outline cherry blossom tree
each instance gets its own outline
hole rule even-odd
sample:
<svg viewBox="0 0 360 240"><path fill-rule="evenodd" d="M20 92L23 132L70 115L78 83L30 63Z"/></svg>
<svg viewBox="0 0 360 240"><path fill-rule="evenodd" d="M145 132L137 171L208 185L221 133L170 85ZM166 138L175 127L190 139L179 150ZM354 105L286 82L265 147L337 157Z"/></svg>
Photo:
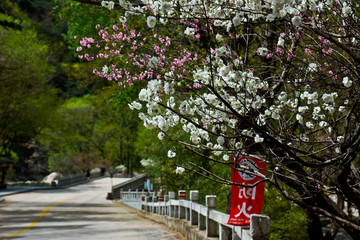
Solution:
<svg viewBox="0 0 360 240"><path fill-rule="evenodd" d="M360 69L359 20L360 4L355 1L331 0L189 0L160 1L146 0L139 2L120 0L120 2L102 1L101 5L112 11L125 11L119 19L119 24L111 27L98 26L99 36L80 39L79 57L91 61L97 59L107 63L98 69L94 69L94 74L126 87L143 84L137 100L128 105L131 109L139 111L139 116L147 128L159 131L159 140L169 139L183 145L190 151L218 164L256 175L273 185L288 199L303 207L311 220L311 239L333 239L341 226L355 240L360 234L359 210L360 206L359 167L360 131L360 98L359 81ZM256 157L265 154L267 163L266 176L244 166L231 164L230 159L239 155ZM176 169L181 174L185 169L195 171L217 182L225 184L235 184L225 178L214 174L193 162ZM332 220L327 232L321 228L320 216ZM186 134L181 138L168 133L169 128L179 128ZM141 31L135 28L134 18L144 22ZM175 149L169 149L168 158L176 157Z"/></svg>

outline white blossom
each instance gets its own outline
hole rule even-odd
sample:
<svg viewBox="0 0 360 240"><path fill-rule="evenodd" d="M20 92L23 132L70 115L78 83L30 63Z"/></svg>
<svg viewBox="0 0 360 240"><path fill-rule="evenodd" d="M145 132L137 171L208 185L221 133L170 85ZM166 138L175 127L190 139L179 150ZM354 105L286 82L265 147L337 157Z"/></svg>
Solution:
<svg viewBox="0 0 360 240"><path fill-rule="evenodd" d="M351 15L352 10L350 6L345 5L342 9L342 12L345 17L349 16L350 13Z"/></svg>
<svg viewBox="0 0 360 240"><path fill-rule="evenodd" d="M268 53L268 49L264 47L259 47L261 48L257 48L259 49L257 50L260 56L266 56Z"/></svg>
<svg viewBox="0 0 360 240"><path fill-rule="evenodd" d="M178 166L177 165L176 171L175 169L176 174L182 174L185 170L185 168Z"/></svg>
<svg viewBox="0 0 360 240"><path fill-rule="evenodd" d="M316 72L317 70L317 64L315 63L310 63L308 67L308 71L311 72Z"/></svg>
<svg viewBox="0 0 360 240"><path fill-rule="evenodd" d="M159 140L163 140L165 136L164 132L159 132L158 135Z"/></svg>
<svg viewBox="0 0 360 240"><path fill-rule="evenodd" d="M193 28L187 27L184 32L186 35L190 35L191 36L195 34L195 29Z"/></svg>
<svg viewBox="0 0 360 240"><path fill-rule="evenodd" d="M238 15L236 15L232 20L233 23L235 27L239 26L241 23L241 17Z"/></svg>
<svg viewBox="0 0 360 240"><path fill-rule="evenodd" d="M342 83L343 81L343 85L347 88L351 87L352 86L352 82L351 79L350 81L348 77L344 77Z"/></svg>
<svg viewBox="0 0 360 240"><path fill-rule="evenodd" d="M107 65L104 65L102 69L102 71L104 74L108 74L109 69Z"/></svg>
<svg viewBox="0 0 360 240"><path fill-rule="evenodd" d="M101 4L102 6L109 9L110 10L112 10L114 7L115 3L112 1L102 1Z"/></svg>
<svg viewBox="0 0 360 240"><path fill-rule="evenodd" d="M300 26L301 22L301 20L302 20L300 16L294 16L291 20L292 24L297 27Z"/></svg>
<svg viewBox="0 0 360 240"><path fill-rule="evenodd" d="M260 137L257 133L254 139L255 143L260 143L264 141L264 138Z"/></svg>
<svg viewBox="0 0 360 240"><path fill-rule="evenodd" d="M297 120L301 123L303 123L303 116L299 114L296 115L296 120Z"/></svg>
<svg viewBox="0 0 360 240"><path fill-rule="evenodd" d="M158 58L154 56L153 57L149 59L148 64L149 67L151 68L155 68L159 62ZM150 83L151 85L151 82Z"/></svg>
<svg viewBox="0 0 360 240"><path fill-rule="evenodd" d="M345 140L344 136L338 136L337 138L337 142L341 143L344 142L344 138Z"/></svg>
<svg viewBox="0 0 360 240"><path fill-rule="evenodd" d="M147 24L149 28L154 28L156 24L156 17L152 16L148 16L147 19Z"/></svg>
<svg viewBox="0 0 360 240"><path fill-rule="evenodd" d="M308 121L307 121L305 125L307 125L305 126L311 129L315 128L314 127L314 124L312 122Z"/></svg>
<svg viewBox="0 0 360 240"><path fill-rule="evenodd" d="M336 147L335 150L336 153L340 154L341 153L341 149L338 147Z"/></svg>
<svg viewBox="0 0 360 240"><path fill-rule="evenodd" d="M266 18L267 21L272 22L275 20L276 16L273 14L268 14Z"/></svg>
<svg viewBox="0 0 360 240"><path fill-rule="evenodd" d="M174 158L176 155L176 153L170 150L168 150L167 156L170 158Z"/></svg>
<svg viewBox="0 0 360 240"><path fill-rule="evenodd" d="M130 104L128 104L128 105L131 110L135 110L134 109L140 110L142 107L141 103L135 101Z"/></svg>
<svg viewBox="0 0 360 240"><path fill-rule="evenodd" d="M169 13L172 9L172 5L171 2L162 2L161 7L163 13L165 14Z"/></svg>
<svg viewBox="0 0 360 240"><path fill-rule="evenodd" d="M187 4L187 0L180 0L179 3L181 6L185 6Z"/></svg>
<svg viewBox="0 0 360 240"><path fill-rule="evenodd" d="M217 41L222 42L225 40L224 36L220 34L217 34L216 37Z"/></svg>
<svg viewBox="0 0 360 240"><path fill-rule="evenodd" d="M225 140L223 136L219 136L217 139L217 143L220 145L223 145L225 142Z"/></svg>
<svg viewBox="0 0 360 240"><path fill-rule="evenodd" d="M336 92L332 93L329 93L331 94L325 93L323 94L322 99L325 103L333 103L335 98L338 96Z"/></svg>
<svg viewBox="0 0 360 240"><path fill-rule="evenodd" d="M324 127L328 126L328 123L325 121L320 121L319 125L320 127Z"/></svg>

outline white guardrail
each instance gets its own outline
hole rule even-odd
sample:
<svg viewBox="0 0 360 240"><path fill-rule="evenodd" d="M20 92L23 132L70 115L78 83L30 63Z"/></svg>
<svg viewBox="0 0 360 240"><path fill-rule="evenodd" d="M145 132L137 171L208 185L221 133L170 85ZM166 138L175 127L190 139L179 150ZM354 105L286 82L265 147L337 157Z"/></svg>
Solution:
<svg viewBox="0 0 360 240"><path fill-rule="evenodd" d="M55 181L56 186L59 187L64 187L70 185L79 183L87 181L89 179L91 179L101 177L101 176L100 172L97 172L93 173L88 177L85 176L85 173L83 173L67 176L61 177L60 179L56 180Z"/></svg>
<svg viewBox="0 0 360 240"><path fill-rule="evenodd" d="M136 190L137 191L131 191L130 189L127 191L120 190L120 199L125 201L128 200L141 200L143 196L146 196L155 197L155 192L140 191Z"/></svg>
<svg viewBox="0 0 360 240"><path fill-rule="evenodd" d="M181 190L179 192L180 200L175 200L175 192L169 192L167 196L155 196L155 193L140 192L120 191L121 199L142 199L142 210L155 214L163 215L172 218L184 219L190 222L190 225L197 226L199 230L204 230L206 233L206 237L217 237L221 240L268 240L270 233L270 220L269 216L256 214L251 215L250 227L244 227L229 225L227 223L230 215L215 210L216 206L216 196L212 195L206 195L206 207L198 203L199 197L199 192L196 190L190 191L190 200L185 200L185 191Z"/></svg>

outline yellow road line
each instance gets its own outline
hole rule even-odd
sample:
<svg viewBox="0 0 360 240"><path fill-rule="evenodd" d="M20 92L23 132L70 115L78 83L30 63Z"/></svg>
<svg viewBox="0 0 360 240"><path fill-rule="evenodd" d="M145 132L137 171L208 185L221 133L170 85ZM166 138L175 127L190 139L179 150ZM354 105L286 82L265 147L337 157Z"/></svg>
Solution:
<svg viewBox="0 0 360 240"><path fill-rule="evenodd" d="M16 236L29 230L37 224L49 209L62 203L63 202L76 197L85 193L89 191L87 191L85 192L79 193L71 196L55 203L49 206L38 216L36 220L29 225L29 226L24 229L10 235L1 239L2 240L8 239L12 237Z"/></svg>

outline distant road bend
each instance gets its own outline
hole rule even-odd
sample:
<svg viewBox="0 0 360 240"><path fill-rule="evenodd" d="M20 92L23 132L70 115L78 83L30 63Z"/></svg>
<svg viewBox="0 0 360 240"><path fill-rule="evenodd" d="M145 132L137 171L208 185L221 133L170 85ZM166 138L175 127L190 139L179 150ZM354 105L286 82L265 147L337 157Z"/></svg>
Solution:
<svg viewBox="0 0 360 240"><path fill-rule="evenodd" d="M170 231L163 226L153 223L138 216L135 211L118 203L111 201L105 199L111 188L110 178L106 178L64 189L36 191L6 196L4 202L0 203L0 240L10 239L43 240L97 240L101 239L112 240L167 240L184 239L180 235ZM113 178L113 184L117 184L129 179L121 179Z"/></svg>

